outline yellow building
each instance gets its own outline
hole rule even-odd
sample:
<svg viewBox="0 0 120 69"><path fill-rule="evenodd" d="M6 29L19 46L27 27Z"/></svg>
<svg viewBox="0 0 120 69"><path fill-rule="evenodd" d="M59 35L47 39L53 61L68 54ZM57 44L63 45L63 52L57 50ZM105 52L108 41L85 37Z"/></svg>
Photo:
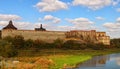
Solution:
<svg viewBox="0 0 120 69"><path fill-rule="evenodd" d="M106 45L110 45L110 37L105 34L107 33L103 32L96 32L96 30L87 31L79 30L73 30L66 33L66 38L78 38L85 41L97 43L102 43Z"/></svg>

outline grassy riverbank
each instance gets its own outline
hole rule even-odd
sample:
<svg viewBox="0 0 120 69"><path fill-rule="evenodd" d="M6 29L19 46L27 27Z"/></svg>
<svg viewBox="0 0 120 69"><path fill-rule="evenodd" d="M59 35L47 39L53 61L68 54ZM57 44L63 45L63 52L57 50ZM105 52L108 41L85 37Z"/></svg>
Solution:
<svg viewBox="0 0 120 69"><path fill-rule="evenodd" d="M120 49L115 49L99 50L89 50L91 49L85 50L66 50L54 49L56 50L52 49L48 49L44 50L41 50L37 52L29 51L26 50L22 51L19 52L19 57L18 55L17 60L19 60L21 62L31 63L33 64L37 62L39 62L37 66L33 68L40 69L38 68L43 67L42 69L44 69L45 66L45 69L47 68L50 69L57 69L65 67L72 67L76 65L78 63L84 62L85 61L91 58L93 57L91 56L99 55L103 55L107 54L116 53L120 52Z"/></svg>

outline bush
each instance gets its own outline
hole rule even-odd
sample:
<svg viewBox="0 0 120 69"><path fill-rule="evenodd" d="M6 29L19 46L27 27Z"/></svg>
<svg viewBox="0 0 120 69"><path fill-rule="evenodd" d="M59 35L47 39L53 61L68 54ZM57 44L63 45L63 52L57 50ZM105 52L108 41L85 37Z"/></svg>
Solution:
<svg viewBox="0 0 120 69"><path fill-rule="evenodd" d="M11 43L12 43L14 39L14 38L10 36L7 36L2 39L8 42Z"/></svg>
<svg viewBox="0 0 120 69"><path fill-rule="evenodd" d="M15 48L19 49L23 49L24 47L24 37L20 35L16 35L13 39L13 43L12 41L13 46L15 46Z"/></svg>
<svg viewBox="0 0 120 69"><path fill-rule="evenodd" d="M111 41L110 42L112 47L120 48L120 38L116 39L111 39Z"/></svg>
<svg viewBox="0 0 120 69"><path fill-rule="evenodd" d="M92 49L97 50L101 50L105 49L105 45L101 43L96 43L98 44L94 44L94 47L93 45Z"/></svg>
<svg viewBox="0 0 120 69"><path fill-rule="evenodd" d="M72 49L73 44L74 46L74 41L73 40L69 40L65 42L64 41L62 48L65 49Z"/></svg>
<svg viewBox="0 0 120 69"><path fill-rule="evenodd" d="M55 48L55 44L53 43L45 43L43 47L43 49L50 49Z"/></svg>
<svg viewBox="0 0 120 69"><path fill-rule="evenodd" d="M37 40L34 41L34 45L33 46L35 47L33 47L35 51L39 51L41 49L45 48L45 44L47 44L45 42L37 39Z"/></svg>
<svg viewBox="0 0 120 69"><path fill-rule="evenodd" d="M63 44L63 40L59 39L56 39L53 44L55 47L56 48L61 48Z"/></svg>
<svg viewBox="0 0 120 69"><path fill-rule="evenodd" d="M80 43L76 41L72 40L69 40L65 42L62 47L65 49L72 49L77 50L81 49L82 50L87 48L86 44L84 43Z"/></svg>
<svg viewBox="0 0 120 69"><path fill-rule="evenodd" d="M29 49L35 46L32 45L34 45L34 41L30 39L26 40L24 43L24 47L25 49Z"/></svg>
<svg viewBox="0 0 120 69"><path fill-rule="evenodd" d="M95 45L95 43L89 42L87 44L86 42L87 48L93 48Z"/></svg>
<svg viewBox="0 0 120 69"><path fill-rule="evenodd" d="M0 43L0 56L7 57L12 57L17 56L18 53L14 46L7 42L3 40L1 40Z"/></svg>
<svg viewBox="0 0 120 69"><path fill-rule="evenodd" d="M87 48L87 45L83 43L80 45L80 49L84 50L85 49Z"/></svg>
<svg viewBox="0 0 120 69"><path fill-rule="evenodd" d="M14 48L18 50L19 49L31 49L37 51L39 51L41 49L48 49L53 48L66 49L70 49L79 50L79 49L83 50L87 48L90 48L96 50L102 50L106 47L101 43L96 44L92 42L90 42L90 41L85 43L85 42L80 41L76 40L69 40L65 42L62 42L64 41L60 39L56 39L53 43L47 43L43 41L39 40L34 40L34 41L30 39L26 40L24 40L24 38L20 35L16 35L18 36L12 37L8 36L4 38L2 44L1 42L1 46L4 46L9 44L13 46L14 46ZM120 48L120 40L115 40L111 41L111 43L116 43L114 45L119 48ZM7 41L8 44L6 44Z"/></svg>

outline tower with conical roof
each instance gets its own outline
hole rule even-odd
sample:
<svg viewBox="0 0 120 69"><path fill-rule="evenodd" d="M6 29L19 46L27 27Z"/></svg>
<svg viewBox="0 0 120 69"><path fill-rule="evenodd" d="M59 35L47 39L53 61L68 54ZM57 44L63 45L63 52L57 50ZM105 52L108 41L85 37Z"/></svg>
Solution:
<svg viewBox="0 0 120 69"><path fill-rule="evenodd" d="M10 29L17 30L17 28L13 25L12 20L10 20L8 25L7 26L3 28L3 30L6 29Z"/></svg>

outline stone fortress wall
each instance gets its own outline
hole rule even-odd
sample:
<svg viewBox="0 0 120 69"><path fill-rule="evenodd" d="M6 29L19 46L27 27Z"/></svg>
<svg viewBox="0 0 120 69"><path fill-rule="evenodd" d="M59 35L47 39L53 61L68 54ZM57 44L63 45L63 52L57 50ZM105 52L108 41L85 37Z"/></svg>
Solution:
<svg viewBox="0 0 120 69"><path fill-rule="evenodd" d="M66 32L52 31L42 31L28 30L12 30L8 29L10 30L2 30L2 36L1 34L2 38L3 38L7 36L12 36L13 37L17 35L19 35L23 36L25 40L30 39L35 40L39 39L37 40L42 40L48 42L52 42L57 39L59 38L60 39L64 40L65 38L65 34L64 33Z"/></svg>
<svg viewBox="0 0 120 69"><path fill-rule="evenodd" d="M35 30L17 30L17 29L12 23L12 21L10 21L8 25L2 29L1 33L0 34L1 34L1 38L3 38L7 36L9 36L13 37L17 35L19 35L23 36L25 40L29 39L36 40L38 39L46 42L52 42L57 39L61 39L65 41L71 39L77 40L81 40L87 42L91 42L91 41L95 43L102 43L106 45L110 45L110 37L105 34L107 33L103 32L96 32L96 30L87 31L79 30L64 31L46 31L46 29L41 26L43 25L40 25L40 28L35 28Z"/></svg>
<svg viewBox="0 0 120 69"><path fill-rule="evenodd" d="M40 39L38 40L42 40L46 42L52 42L57 39L61 39L64 40L72 38L77 39L83 40L86 41L93 41L97 43L100 42L98 43L102 43L106 45L110 45L110 37L105 35L107 34L104 32L96 32L95 30L87 31L76 31L78 30L74 31L67 31L69 32L61 31L42 31L28 30L14 30L8 29L6 30L2 30L2 32L1 37L3 38L7 36L15 37L13 36L19 35L23 36L25 40L30 39L35 40Z"/></svg>

